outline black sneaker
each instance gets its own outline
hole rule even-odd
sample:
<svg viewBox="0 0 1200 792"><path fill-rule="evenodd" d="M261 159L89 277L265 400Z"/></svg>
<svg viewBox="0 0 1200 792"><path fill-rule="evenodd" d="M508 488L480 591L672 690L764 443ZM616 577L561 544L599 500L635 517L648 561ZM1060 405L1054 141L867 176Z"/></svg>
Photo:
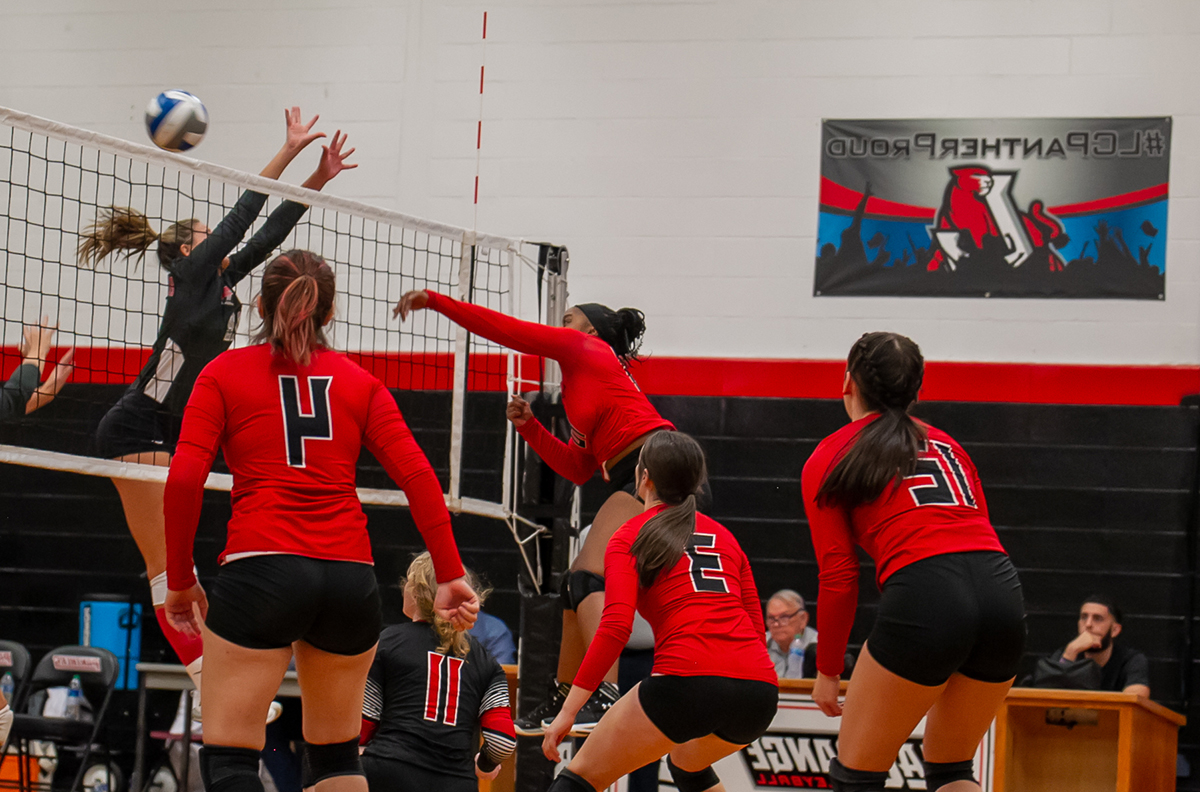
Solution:
<svg viewBox="0 0 1200 792"><path fill-rule="evenodd" d="M553 721L560 711L571 688L570 683L558 683L552 687L549 698L543 703L526 715L514 720L515 734L522 736L540 736L544 734L545 728L544 724L548 724Z"/></svg>
<svg viewBox="0 0 1200 792"><path fill-rule="evenodd" d="M614 683L604 682L592 695L578 713L569 735L573 737L585 736L591 733L604 715L620 697L619 689ZM544 725L548 726L550 721L544 721Z"/></svg>

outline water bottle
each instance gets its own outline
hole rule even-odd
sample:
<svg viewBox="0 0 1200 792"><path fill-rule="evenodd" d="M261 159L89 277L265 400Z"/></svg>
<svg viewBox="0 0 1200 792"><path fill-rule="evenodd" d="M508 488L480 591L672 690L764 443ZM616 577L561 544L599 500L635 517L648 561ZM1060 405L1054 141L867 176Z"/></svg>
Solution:
<svg viewBox="0 0 1200 792"><path fill-rule="evenodd" d="M80 721L82 692L82 683L79 675L74 675L69 685L67 697L64 712L64 717L69 720Z"/></svg>
<svg viewBox="0 0 1200 792"><path fill-rule="evenodd" d="M0 694L2 694L6 702L11 704L13 699L15 684L13 676L10 672L6 672L0 680Z"/></svg>
<svg viewBox="0 0 1200 792"><path fill-rule="evenodd" d="M786 678L801 678L803 675L805 648L798 639L792 642L787 660Z"/></svg>

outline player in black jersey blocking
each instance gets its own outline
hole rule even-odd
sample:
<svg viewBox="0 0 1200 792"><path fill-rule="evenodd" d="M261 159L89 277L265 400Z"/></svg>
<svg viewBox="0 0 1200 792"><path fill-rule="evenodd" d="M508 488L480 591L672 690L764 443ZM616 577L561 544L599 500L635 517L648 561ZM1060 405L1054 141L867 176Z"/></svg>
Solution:
<svg viewBox="0 0 1200 792"><path fill-rule="evenodd" d="M430 555L427 551L417 556L409 567L404 586L404 613L414 621L385 628L368 678L364 701L363 740L367 747L361 759L371 792L426 792L477 792L479 778L495 778L501 762L512 754L516 744L505 671L470 633L456 632L448 622L434 616L433 605L437 584ZM467 577L482 602L486 595L469 572ZM483 750L478 750L478 732L483 736Z"/></svg>
<svg viewBox="0 0 1200 792"><path fill-rule="evenodd" d="M268 258L287 237L308 207L285 200L241 249L233 253L264 206L268 196L247 190L215 230L196 219L179 220L157 235L144 214L132 208L108 207L100 210L96 222L81 234L77 256L82 265L95 265L113 253L143 256L155 242L158 261L168 274L168 295L158 335L142 372L100 422L96 433L97 452L105 458L168 467L188 400L201 369L231 346L242 306L234 290L240 281ZM167 594L163 504L164 482L114 478L128 525L145 562L156 616L166 637L200 691L201 640L176 631L167 621L163 609ZM285 144L259 175L275 180L304 148L325 134L311 131L318 117L304 124L298 106L284 111L287 127ZM341 151L346 139L339 131L324 149L319 165L302 186L318 191L340 172L357 166L345 161L355 150Z"/></svg>

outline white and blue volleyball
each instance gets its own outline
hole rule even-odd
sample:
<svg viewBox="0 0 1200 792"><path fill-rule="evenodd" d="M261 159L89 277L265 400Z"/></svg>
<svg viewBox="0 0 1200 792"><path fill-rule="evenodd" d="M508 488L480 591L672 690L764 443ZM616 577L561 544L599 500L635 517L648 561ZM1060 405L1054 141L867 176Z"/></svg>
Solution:
<svg viewBox="0 0 1200 792"><path fill-rule="evenodd" d="M208 126L208 113L202 102L193 94L180 90L166 90L152 99L147 108L145 118L148 133L153 143L163 149L176 152L187 151L201 142Z"/></svg>

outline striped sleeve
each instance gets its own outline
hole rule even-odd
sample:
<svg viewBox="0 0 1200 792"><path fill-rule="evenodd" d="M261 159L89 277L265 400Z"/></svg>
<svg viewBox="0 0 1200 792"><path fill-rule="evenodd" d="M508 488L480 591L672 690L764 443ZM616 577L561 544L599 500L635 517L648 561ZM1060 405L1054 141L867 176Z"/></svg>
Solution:
<svg viewBox="0 0 1200 792"><path fill-rule="evenodd" d="M366 682L363 709L363 718L369 720L377 722L381 719L383 704L382 689L379 683L373 676L369 676Z"/></svg>
<svg viewBox="0 0 1200 792"><path fill-rule="evenodd" d="M512 717L507 678L502 668L496 663L494 674L487 690L481 701L479 713L481 731L484 743L479 762L480 769L488 772L513 754L516 746L515 731Z"/></svg>

